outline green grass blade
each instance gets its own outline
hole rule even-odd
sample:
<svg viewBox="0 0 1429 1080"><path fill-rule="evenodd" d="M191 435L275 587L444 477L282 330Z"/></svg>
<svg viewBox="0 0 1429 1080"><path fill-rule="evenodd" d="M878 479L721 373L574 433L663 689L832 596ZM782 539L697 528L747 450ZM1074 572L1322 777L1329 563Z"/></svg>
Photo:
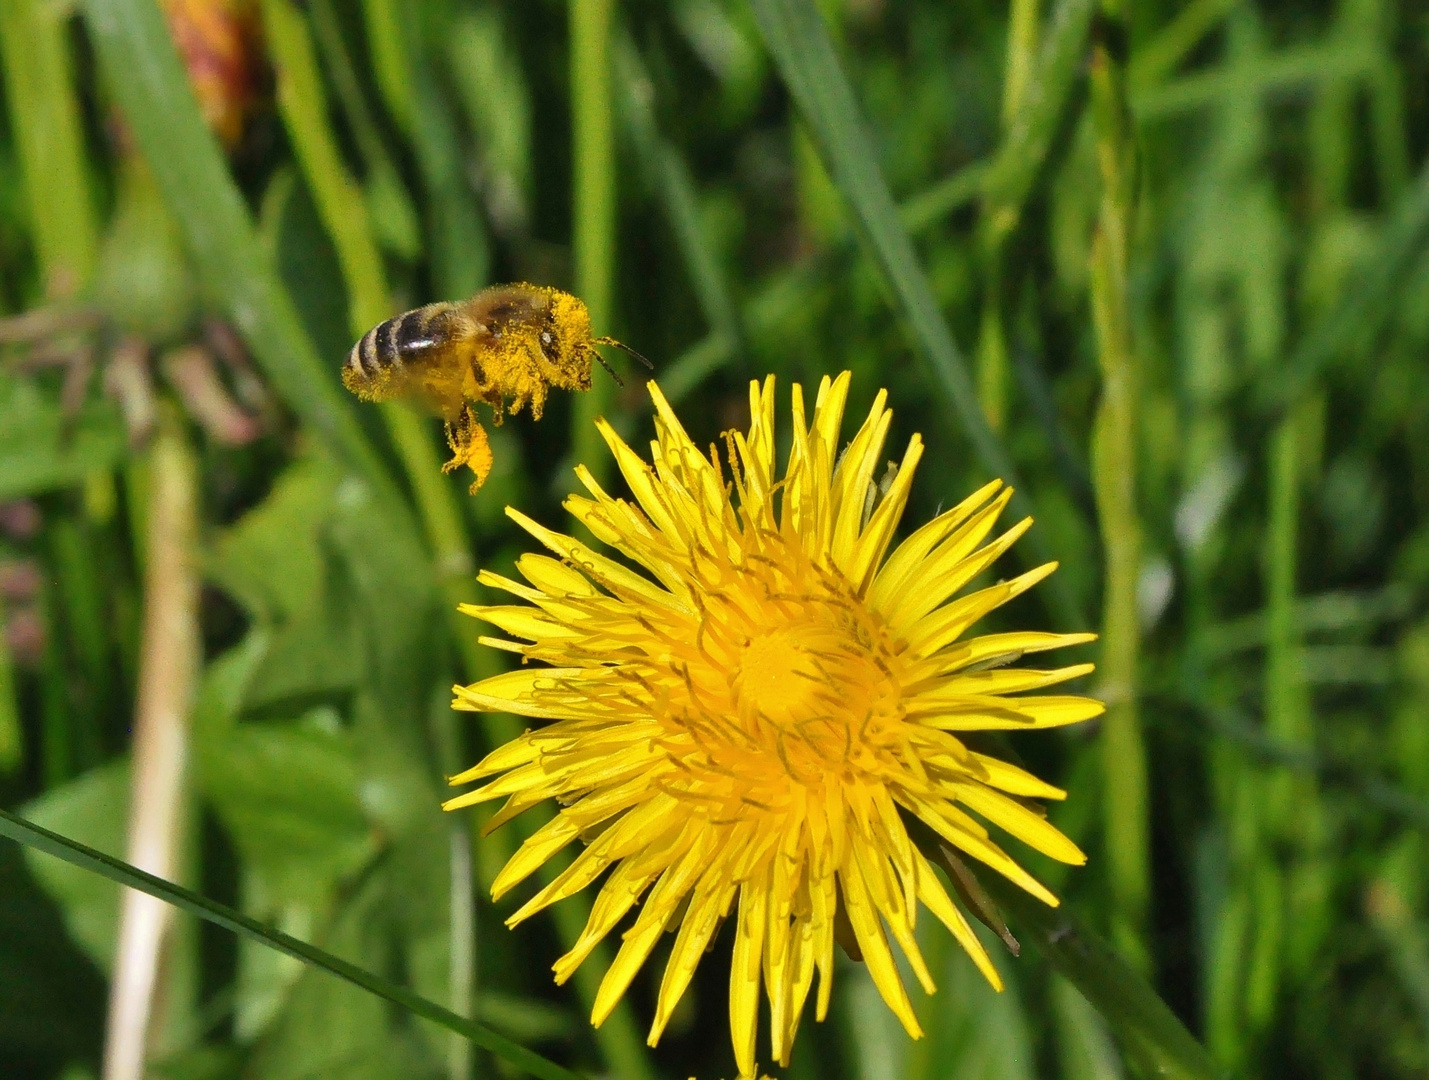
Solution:
<svg viewBox="0 0 1429 1080"><path fill-rule="evenodd" d="M1216 28L1237 5L1240 0L1191 0L1149 43L1138 49L1128 68L1128 82L1132 88L1150 87L1165 81L1188 55L1196 49L1207 35Z"/></svg>
<svg viewBox="0 0 1429 1080"><path fill-rule="evenodd" d="M158 7L150 0L88 0L83 8L92 41L124 117L179 227L209 296L222 307L242 335L272 385L292 409L337 456L372 482L395 508L400 504L393 481L367 440L341 390L308 337L259 240L241 194L229 174L221 150L204 123ZM334 372L340 358L331 358Z"/></svg>
<svg viewBox="0 0 1429 1080"><path fill-rule="evenodd" d="M165 880L146 873L129 864L0 810L0 835L154 897L251 940L327 972L464 1037L532 1075L547 1080L581 1080L579 1075L525 1048L477 1022L463 1018L437 1004L327 952L264 925L232 909Z"/></svg>
<svg viewBox="0 0 1429 1080"><path fill-rule="evenodd" d="M1102 728L1105 870L1112 897L1111 928L1113 941L1144 972L1150 970L1151 954L1145 934L1151 899L1150 809L1147 758L1137 698L1141 645L1137 600L1142 546L1137 484L1141 362L1133 332L1130 292L1131 254L1135 224L1135 149L1126 102L1124 63L1111 42L1128 31L1121 13L1104 4L1101 25L1093 43L1090 66L1090 100L1103 191L1090 256L1090 299L1102 385L1092 433L1092 472L1104 557L1101 651L1098 667L1102 695L1109 700Z"/></svg>
<svg viewBox="0 0 1429 1080"><path fill-rule="evenodd" d="M1406 285L1411 281L1414 262L1423 255L1429 235L1429 165L1425 166L1398 202L1375 247L1336 304L1311 327L1282 369L1270 373L1258 391L1258 405L1276 415L1293 404L1314 385L1330 363L1354 349L1357 343L1373 339Z"/></svg>
<svg viewBox="0 0 1429 1080"><path fill-rule="evenodd" d="M1125 1055L1142 1065L1145 1075L1186 1080L1213 1080L1220 1075L1210 1057L1150 985L1132 966L1065 907L1052 909L995 873L980 875L981 882L1012 923L1021 941L1031 941L1053 968L1069 980L1098 1011L1120 1043Z"/></svg>
<svg viewBox="0 0 1429 1080"><path fill-rule="evenodd" d="M766 44L816 140L832 178L851 208L861 235L884 274L922 354L984 468L1018 490L1013 506L1018 515L1030 513L1030 504L1007 451L991 429L978 402L966 363L942 316L878 164L877 150L836 53L828 30L813 0L753 0L752 7ZM1056 605L1058 619L1069 625L1083 625L1076 601L1062 580L1054 576L1049 596ZM1043 541L1035 531L1028 539L1028 550L1037 561L1046 561Z"/></svg>
<svg viewBox="0 0 1429 1080"><path fill-rule="evenodd" d="M364 184L371 222L391 251L406 259L413 259L420 253L421 241L417 212L369 107L331 0L315 0L309 5L314 39L335 93L366 170Z"/></svg>
<svg viewBox="0 0 1429 1080"><path fill-rule="evenodd" d="M362 7L367 40L377 84L390 113L404 131L410 132L415 125L418 107L413 88L414 82L411 57L408 50L401 5L394 0L364 0Z"/></svg>
<svg viewBox="0 0 1429 1080"><path fill-rule="evenodd" d="M943 391L947 395L979 457L990 471L1009 480L1014 470L1004 448L991 431L979 409L966 363L942 318L877 162L877 152L836 54L826 25L812 0L753 0L753 8L761 31L779 69L817 141L832 177L854 212L866 240L888 280Z"/></svg>
<svg viewBox="0 0 1429 1080"><path fill-rule="evenodd" d="M79 104L72 77L68 19L65 6L34 0L8 0L0 6L0 48L13 137L23 172L32 234L45 294L52 298L73 294L87 280L97 255L98 229L85 160Z"/></svg>
<svg viewBox="0 0 1429 1080"><path fill-rule="evenodd" d="M490 240L473 191L467 179L459 127L454 108L439 89L432 67L435 58L429 43L424 43L413 75L417 109L411 141L426 192L427 240L433 286L440 297L454 300L469 297L490 283Z"/></svg>
<svg viewBox="0 0 1429 1080"><path fill-rule="evenodd" d="M1131 107L1137 121L1143 124L1167 119L1216 104L1230 95L1246 97L1299 86L1318 87L1325 83L1371 76L1379 59L1372 51L1346 49L1317 43L1284 49L1258 63L1249 75L1222 65L1158 86L1144 86L1131 95Z"/></svg>
<svg viewBox="0 0 1429 1080"><path fill-rule="evenodd" d="M900 207L899 214L904 227L912 236L923 233L981 195L990 170L990 163L980 161L967 165L905 201Z"/></svg>

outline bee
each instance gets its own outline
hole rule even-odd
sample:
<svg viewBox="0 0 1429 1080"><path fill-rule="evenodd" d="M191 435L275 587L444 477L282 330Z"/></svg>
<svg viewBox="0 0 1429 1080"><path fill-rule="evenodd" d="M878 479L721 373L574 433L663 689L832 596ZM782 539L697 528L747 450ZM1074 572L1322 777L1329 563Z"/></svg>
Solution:
<svg viewBox="0 0 1429 1080"><path fill-rule="evenodd" d="M369 330L350 351L341 375L345 386L364 400L382 401L410 395L442 417L453 458L442 467L447 473L467 464L477 476L469 491L475 495L491 471L492 456L487 436L472 407L481 401L491 406L494 424L501 425L505 412L516 413L529 404L532 419L540 420L551 387L582 392L592 387L592 359L602 364L619 386L624 384L595 347L603 344L622 349L650 368L650 362L633 349L610 337L593 337L587 304L573 295L547 286L518 283L490 287L463 302L438 302L396 316Z"/></svg>

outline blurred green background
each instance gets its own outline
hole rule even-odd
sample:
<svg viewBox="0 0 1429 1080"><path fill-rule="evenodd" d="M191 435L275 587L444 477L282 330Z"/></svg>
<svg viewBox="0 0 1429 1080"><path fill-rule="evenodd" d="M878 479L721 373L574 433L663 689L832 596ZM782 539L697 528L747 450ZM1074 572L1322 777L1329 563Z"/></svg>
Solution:
<svg viewBox="0 0 1429 1080"><path fill-rule="evenodd" d="M335 377L352 341L393 312L509 279L554 284L588 300L596 326L644 352L697 442L747 422L746 380L773 371L787 385L852 368L854 413L888 387L897 444L919 430L929 445L907 521L917 524L996 474L1016 482L1038 524L1007 563L1060 559L1054 579L992 620L993 626L1102 631L1100 672L1084 687L1113 706L1101 723L1014 742L1035 770L1071 791L1051 817L1091 855L1084 870L1026 861L1154 985L1228 1076L1412 1077L1429 1069L1429 165L1429 7L1390 0L1009 0L413 0L0 1L0 807L132 862L149 842L149 868L383 975L577 1069L623 1077L729 1077L725 940L704 966L657 1051L643 1047L658 963L599 1033L585 1022L600 957L562 990L548 970L584 922L580 899L510 933L485 889L529 823L475 839L480 816L440 815L441 778L522 728L516 719L451 714L449 686L501 670L454 604L476 598L475 567L505 571L525 544L502 514L507 503L554 527L577 460L610 474L590 419L604 413L631 440L650 436L644 373L622 362L623 390L597 370L593 392L492 430L497 469L478 498L436 471L445 451L435 420L350 400ZM509 1067L368 994L185 916L128 971L150 970L135 1054L104 1056L107 984L118 972L119 890L100 878L0 843L0 1076L37 1077L192 1080L506 1076ZM842 959L830 1022L803 1026L788 1077L1107 1080L1145 1074L1149 1057L1036 953L999 957L1009 992L994 996L961 953L924 920L939 994L916 1002L930 1039L910 1044L857 964Z"/></svg>

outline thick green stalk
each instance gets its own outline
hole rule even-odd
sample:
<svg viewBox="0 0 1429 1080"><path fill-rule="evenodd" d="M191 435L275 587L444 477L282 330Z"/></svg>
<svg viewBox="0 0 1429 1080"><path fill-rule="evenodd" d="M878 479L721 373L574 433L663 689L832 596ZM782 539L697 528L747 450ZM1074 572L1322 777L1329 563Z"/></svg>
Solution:
<svg viewBox="0 0 1429 1080"><path fill-rule="evenodd" d="M23 175L33 240L46 297L57 298L74 294L87 280L96 258L98 229L84 153L80 112L73 81L68 28L68 6L39 0L3 0L0 4L0 57L3 61L10 122Z"/></svg>
<svg viewBox="0 0 1429 1080"><path fill-rule="evenodd" d="M1000 434L1006 427L1010 367L1005 317L1006 301L1004 263L1006 242L1017 221L1017 215L1004 211L985 214L981 220L980 239L984 264L984 291L977 354L978 397L989 426ZM1038 0L1013 0L1009 16L1002 114L1004 132L1012 131L1026 105L1028 91L1036 74L1038 55Z"/></svg>
<svg viewBox="0 0 1429 1080"><path fill-rule="evenodd" d="M1036 74L1039 31L1039 0L1012 0L1009 16L1002 113L1004 128L1011 125L1024 105L1028 88Z"/></svg>
<svg viewBox="0 0 1429 1080"><path fill-rule="evenodd" d="M1103 390L1094 425L1093 476L1105 555L1101 690L1108 706L1102 734L1106 858L1113 902L1112 929L1115 944L1145 971L1150 965L1144 938L1150 883L1146 758L1137 706L1138 619L1136 596L1140 565L1140 526L1136 507L1138 378L1132 339L1128 292L1129 241L1133 217L1133 158L1122 61L1102 34L1094 42L1091 64L1091 92L1103 193L1091 258L1091 296ZM1106 1L1102 12L1108 28L1122 16L1121 9Z"/></svg>
<svg viewBox="0 0 1429 1080"><path fill-rule="evenodd" d="M616 216L614 133L611 93L611 36L614 0L570 0L570 85L573 133L573 246L575 291L589 307L595 334L608 334L612 330ZM596 371L591 391L577 398L573 412L572 444L574 461L585 464L600 482L609 474L609 456L592 422L607 412L614 397L612 383Z"/></svg>
<svg viewBox="0 0 1429 1080"><path fill-rule="evenodd" d="M1295 605L1296 595L1300 469L1297 450L1300 434L1295 413L1282 421L1273 434L1270 451L1269 474L1270 501L1266 556L1267 581L1265 702L1268 734L1287 746L1310 748L1313 738L1306 698Z"/></svg>

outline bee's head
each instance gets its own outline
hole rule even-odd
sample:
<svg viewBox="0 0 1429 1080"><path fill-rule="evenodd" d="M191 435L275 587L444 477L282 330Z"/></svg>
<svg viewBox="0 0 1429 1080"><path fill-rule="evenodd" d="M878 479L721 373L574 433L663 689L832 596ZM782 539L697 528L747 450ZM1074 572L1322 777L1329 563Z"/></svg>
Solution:
<svg viewBox="0 0 1429 1080"><path fill-rule="evenodd" d="M547 359L559 373L559 377L551 379L553 383L564 390L590 390L592 357L590 315L586 304L578 298L567 293L553 291L546 318L538 333L540 345Z"/></svg>

